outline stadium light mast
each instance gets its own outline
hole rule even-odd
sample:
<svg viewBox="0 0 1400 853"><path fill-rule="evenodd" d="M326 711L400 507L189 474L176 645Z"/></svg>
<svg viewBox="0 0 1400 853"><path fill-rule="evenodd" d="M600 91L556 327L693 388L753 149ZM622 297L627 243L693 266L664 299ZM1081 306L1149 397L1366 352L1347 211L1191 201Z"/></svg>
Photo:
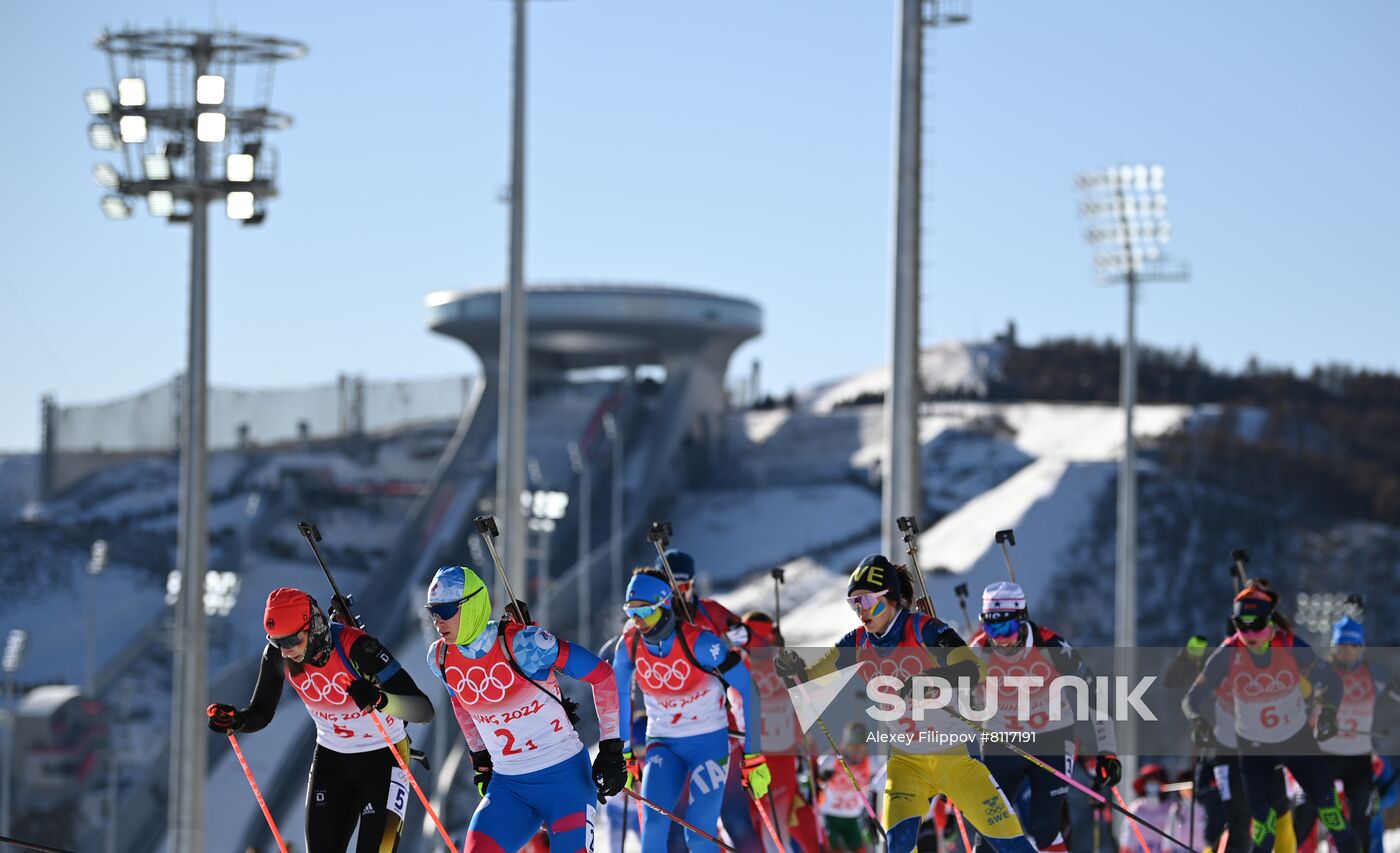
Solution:
<svg viewBox="0 0 1400 853"><path fill-rule="evenodd" d="M1127 285L1125 342L1121 352L1120 398L1124 413L1124 446L1118 481L1117 542L1115 581L1115 647L1129 648L1137 645L1136 555L1137 545L1136 443L1132 425L1137 393L1136 349L1136 308L1138 284L1149 281L1182 281L1188 277L1184 266L1169 263L1162 252L1171 235L1164 184L1164 168L1159 165L1124 166L1082 172L1075 181L1081 194L1080 213L1087 225L1085 240L1097 250L1093 260L1101 282ZM1136 760L1130 754L1124 763L1126 779L1135 770Z"/></svg>
<svg viewBox="0 0 1400 853"><path fill-rule="evenodd" d="M274 162L263 148L264 131L289 128L292 119L267 107L276 62L305 57L307 46L297 41L231 32L169 29L105 31L94 45L107 55L116 100L108 89L88 89L84 99L93 118L88 135L95 149L122 151L123 170L104 162L93 168L94 180L107 191L99 206L110 219L129 219L132 198L143 197L152 216L191 225L190 284L188 343L181 407L177 555L182 594L178 601L166 841L170 849L198 853L203 847L207 736L202 721L207 689L207 631L204 598L208 538L207 423L207 329L208 205L224 199L227 217L251 226L263 222L265 201L276 195ZM249 81L247 107L236 107L233 99L240 65L257 72ZM167 80L166 104L156 105L147 83ZM147 61L165 65L164 71L146 75ZM219 176L210 167L217 159L225 166Z"/></svg>
<svg viewBox="0 0 1400 853"><path fill-rule="evenodd" d="M899 0L898 33L899 39L895 190L895 232L894 241L891 358L891 386L885 402L886 427L882 497L883 552L896 554L899 534L891 524L897 516L920 515L922 507L918 420L922 389L919 373L920 345L920 241L922 162L923 43L925 29L969 22L967 0Z"/></svg>

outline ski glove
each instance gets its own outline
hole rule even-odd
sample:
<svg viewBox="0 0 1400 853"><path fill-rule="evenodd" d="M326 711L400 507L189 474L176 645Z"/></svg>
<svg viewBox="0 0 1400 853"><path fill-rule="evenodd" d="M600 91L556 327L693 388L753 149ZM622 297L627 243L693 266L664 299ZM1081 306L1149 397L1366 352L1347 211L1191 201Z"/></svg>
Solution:
<svg viewBox="0 0 1400 853"><path fill-rule="evenodd" d="M593 780L595 784L599 803L604 805L607 799L618 793L627 784L629 774L621 739L614 738L600 741L598 754L592 765Z"/></svg>
<svg viewBox="0 0 1400 853"><path fill-rule="evenodd" d="M626 789L635 791L636 784L640 781L642 772L642 764L640 760L635 757L632 748L628 747L621 753L624 761L627 773L627 780L625 785Z"/></svg>
<svg viewBox="0 0 1400 853"><path fill-rule="evenodd" d="M743 785L749 789L755 799L761 799L767 794L771 780L771 772L763 755L758 753L745 753L741 767L743 780Z"/></svg>
<svg viewBox="0 0 1400 853"><path fill-rule="evenodd" d="M348 696L361 711L366 711L372 708L377 710L385 708L389 697L376 685L366 679L359 679L351 682L346 689Z"/></svg>
<svg viewBox="0 0 1400 853"><path fill-rule="evenodd" d="M207 709L209 729L215 733L228 735L241 730L244 720L243 713L231 705L215 703L209 705Z"/></svg>
<svg viewBox="0 0 1400 853"><path fill-rule="evenodd" d="M471 759L475 771L474 782L480 795L484 797L492 777L493 772L491 755L487 749L471 752Z"/></svg>
<svg viewBox="0 0 1400 853"><path fill-rule="evenodd" d="M746 626L741 623L728 629L725 634L725 638L730 645L738 648L742 648L746 646L750 637L750 632Z"/></svg>
<svg viewBox="0 0 1400 853"><path fill-rule="evenodd" d="M1098 788L1113 788L1122 780L1122 764L1116 755L1112 753L1105 753L1097 757L1096 766Z"/></svg>
<svg viewBox="0 0 1400 853"><path fill-rule="evenodd" d="M1336 709L1330 706L1322 706L1319 712L1315 730L1316 741L1324 741L1336 736L1339 731Z"/></svg>
<svg viewBox="0 0 1400 853"><path fill-rule="evenodd" d="M808 680L808 675L805 663L801 657L795 652L790 650L784 650L777 655L774 661L774 671L790 686L794 686L798 683Z"/></svg>
<svg viewBox="0 0 1400 853"><path fill-rule="evenodd" d="M1196 747L1206 748L1212 747L1215 742L1211 724L1203 718L1197 717L1191 720L1191 740Z"/></svg>

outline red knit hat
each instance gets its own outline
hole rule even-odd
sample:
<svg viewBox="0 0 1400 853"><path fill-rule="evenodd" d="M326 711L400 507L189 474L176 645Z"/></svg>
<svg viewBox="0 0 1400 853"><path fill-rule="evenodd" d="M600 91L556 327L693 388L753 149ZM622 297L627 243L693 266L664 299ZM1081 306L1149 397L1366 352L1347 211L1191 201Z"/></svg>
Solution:
<svg viewBox="0 0 1400 853"><path fill-rule="evenodd" d="M264 623L268 635L276 637L287 636L302 630L310 624L314 602L310 595L303 591L292 588L280 588L273 591L268 597L265 610Z"/></svg>
<svg viewBox="0 0 1400 853"><path fill-rule="evenodd" d="M1145 796L1147 779L1156 778L1162 785L1168 781L1166 771L1162 765L1155 763L1147 763L1141 767L1137 776L1131 785L1138 797Z"/></svg>

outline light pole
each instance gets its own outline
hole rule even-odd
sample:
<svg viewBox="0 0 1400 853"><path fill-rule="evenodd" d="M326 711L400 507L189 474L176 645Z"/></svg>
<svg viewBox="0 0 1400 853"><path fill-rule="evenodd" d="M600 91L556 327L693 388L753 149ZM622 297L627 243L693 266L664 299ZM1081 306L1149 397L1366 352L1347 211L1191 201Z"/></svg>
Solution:
<svg viewBox="0 0 1400 853"><path fill-rule="evenodd" d="M7 716L5 730L5 759L3 768L0 772L0 835L8 836L11 830L13 759L15 744L14 734L16 725L15 702L15 688L16 672L22 666L29 633L22 629L11 629L8 633L0 666L4 669L6 681L6 702Z"/></svg>
<svg viewBox="0 0 1400 853"><path fill-rule="evenodd" d="M1137 620L1136 591L1136 444L1133 429L1133 416L1137 392L1135 315L1138 285L1145 281L1185 280L1185 267L1168 265L1161 248L1170 241L1171 228L1166 216L1167 200L1164 190L1164 169L1160 166L1135 165L1082 172L1075 181L1082 195L1080 213L1087 223L1086 240L1097 249L1094 262L1102 282L1127 284L1125 340L1121 355L1120 398L1124 413L1124 448L1119 470L1115 586L1115 647L1135 648ZM1125 778L1132 778L1136 768L1133 720L1127 722L1129 748L1124 760ZM1131 680L1134 672L1122 673Z"/></svg>
<svg viewBox="0 0 1400 853"><path fill-rule="evenodd" d="M573 471L578 475L580 504L579 525L579 558L578 623L576 634L584 648L592 648L591 637L591 581L592 577L590 556L591 548L591 523L592 505L591 465L578 442L569 442L568 451Z"/></svg>
<svg viewBox="0 0 1400 853"><path fill-rule="evenodd" d="M623 475L624 459L623 435L613 411L603 414L602 426L611 444L611 497L610 518L611 523L609 580L609 602L616 604L621 602L621 580L624 570L622 563L622 538L625 479Z"/></svg>
<svg viewBox="0 0 1400 853"><path fill-rule="evenodd" d="M86 566L86 572L91 579L86 585L87 590L86 601L87 616L85 653L84 694L89 697L93 697L95 686L95 626L96 622L95 609L95 589L96 579L105 569L108 556L107 544L105 540L98 539L91 544L89 561Z"/></svg>
<svg viewBox="0 0 1400 853"><path fill-rule="evenodd" d="M189 322L186 369L182 388L177 557L183 594L178 606L168 789L167 844L173 850L202 850L207 735L201 722L207 686L207 637L203 597L207 552L207 326L208 204L223 198L229 219L260 225L265 216L264 201L276 195L272 157L263 151L263 132L290 126L290 118L267 107L276 62L305 56L307 49L301 42L237 33L169 29L108 31L98 38L95 46L107 54L116 101L107 89L88 89L84 99L93 118L88 133L94 148L122 151L124 171L104 162L94 167L93 178L109 192L99 203L104 213L115 220L131 216L130 198L144 197L151 215L191 226ZM150 81L167 80L166 105L153 104L144 74L148 62L165 64L167 73L150 75ZM238 68L248 68L249 107L234 106ZM211 173L216 157L225 165L221 177Z"/></svg>
<svg viewBox="0 0 1400 853"><path fill-rule="evenodd" d="M500 326L500 407L498 420L496 505L500 508L497 514L503 526L503 550L506 574L515 589L525 588L525 518L520 509L520 497L525 489L525 466L528 380L527 313L523 266L524 259L526 32L526 0L514 0L513 97L509 227L508 280L501 299Z"/></svg>
<svg viewBox="0 0 1400 853"><path fill-rule="evenodd" d="M966 0L899 0L898 32L897 117L895 151L895 204L891 355L891 385L885 401L885 467L882 480L882 512L883 552L892 555L897 549L898 533L890 524L897 516L919 515L922 508L918 421L922 387L919 376L920 338L920 255L923 65L924 28L967 23Z"/></svg>

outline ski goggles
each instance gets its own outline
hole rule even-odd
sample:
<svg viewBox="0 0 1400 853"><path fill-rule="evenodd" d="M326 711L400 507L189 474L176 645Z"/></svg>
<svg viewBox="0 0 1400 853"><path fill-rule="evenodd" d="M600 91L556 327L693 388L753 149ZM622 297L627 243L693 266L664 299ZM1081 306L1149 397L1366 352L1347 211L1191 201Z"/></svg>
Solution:
<svg viewBox="0 0 1400 853"><path fill-rule="evenodd" d="M876 606L885 597L886 591L863 593L847 597L847 602L853 611L872 611Z"/></svg>
<svg viewBox="0 0 1400 853"><path fill-rule="evenodd" d="M646 620L656 614L662 609L662 605L658 603L656 604L634 607L624 605L622 609L628 617Z"/></svg>
<svg viewBox="0 0 1400 853"><path fill-rule="evenodd" d="M484 591L485 587L478 589L469 595L455 601L437 603L425 605L425 609L432 615L442 621L447 621L454 617L464 603Z"/></svg>
<svg viewBox="0 0 1400 853"><path fill-rule="evenodd" d="M265 635L269 644L280 649L291 649L298 645L302 640L302 636L309 626L309 623L290 635L279 637L274 637L270 635Z"/></svg>
<svg viewBox="0 0 1400 853"><path fill-rule="evenodd" d="M980 617L985 634L989 637L999 639L1010 637L1018 634L1021 628L1021 620L1016 614L1008 613L984 613Z"/></svg>
<svg viewBox="0 0 1400 853"><path fill-rule="evenodd" d="M1271 625L1271 620L1267 619L1261 619L1250 617L1248 622L1244 621L1245 617L1237 617L1233 620L1236 628L1241 634L1257 635L1266 631Z"/></svg>

